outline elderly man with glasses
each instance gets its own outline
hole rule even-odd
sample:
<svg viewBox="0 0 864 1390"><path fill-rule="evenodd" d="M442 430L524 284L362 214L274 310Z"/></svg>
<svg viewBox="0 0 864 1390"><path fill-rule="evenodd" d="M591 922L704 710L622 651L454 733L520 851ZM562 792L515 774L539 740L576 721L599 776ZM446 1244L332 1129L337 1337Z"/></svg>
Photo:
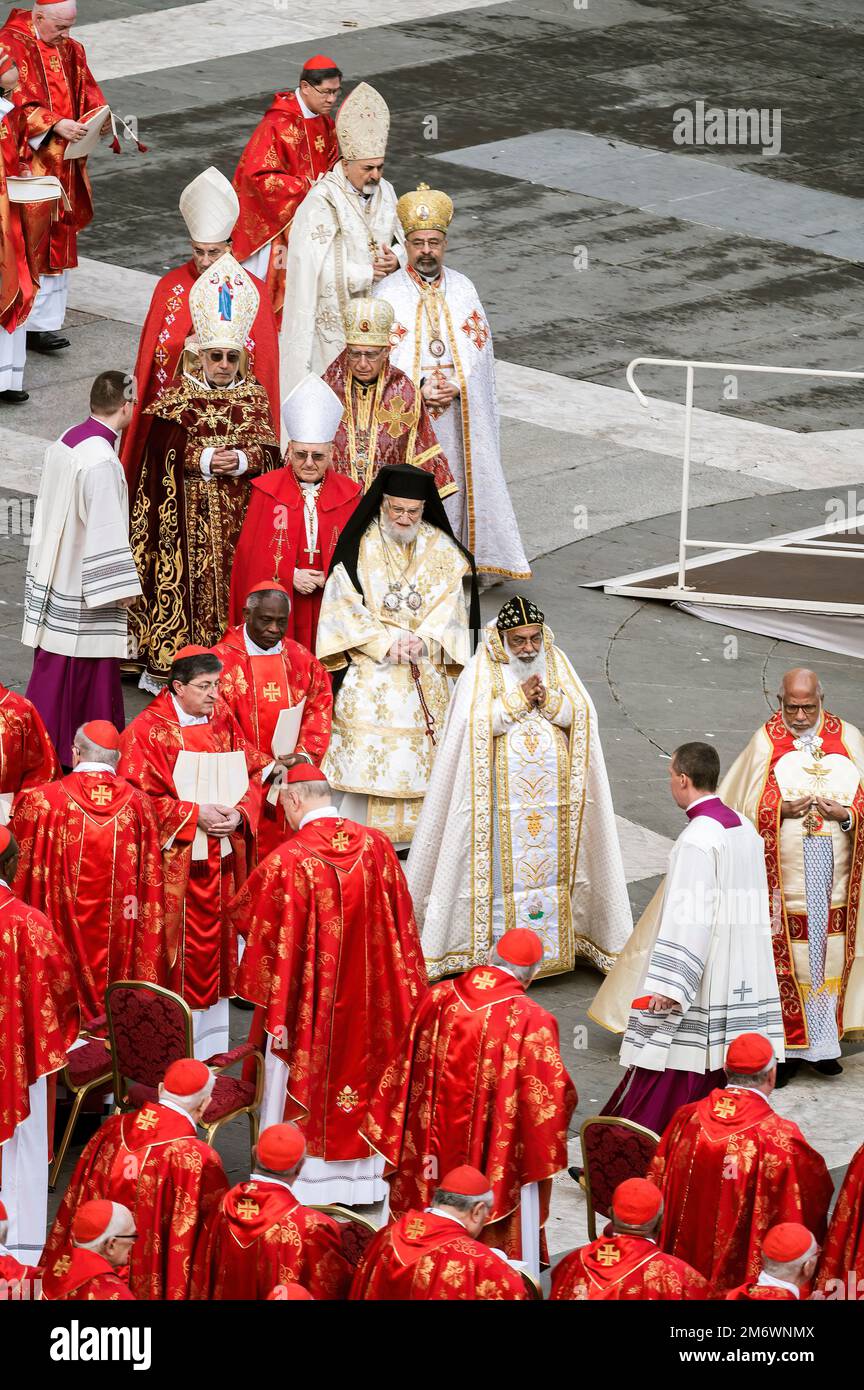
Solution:
<svg viewBox="0 0 864 1390"><path fill-rule="evenodd" d="M249 502L252 478L280 466L280 454L272 426L267 393L248 369L247 339L258 312L260 296L252 279L228 252L201 274L189 294L195 338L187 342L181 379L146 410L153 418L137 476L131 510L131 543L144 597L130 612L130 627L143 669L141 687L157 694L165 680L176 648L188 642L208 647L220 640L228 625L231 567Z"/></svg>

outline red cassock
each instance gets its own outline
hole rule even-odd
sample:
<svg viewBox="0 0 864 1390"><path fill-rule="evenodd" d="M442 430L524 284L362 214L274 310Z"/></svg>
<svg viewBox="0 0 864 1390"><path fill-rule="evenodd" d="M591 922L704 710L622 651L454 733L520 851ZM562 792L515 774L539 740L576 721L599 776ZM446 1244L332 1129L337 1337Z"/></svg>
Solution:
<svg viewBox="0 0 864 1390"><path fill-rule="evenodd" d="M527 1290L519 1274L489 1248L471 1237L458 1221L421 1210L411 1210L383 1229L373 1238L356 1273L350 1295L351 1300L441 1300L454 1301L477 1300L527 1300Z"/></svg>
<svg viewBox="0 0 864 1390"><path fill-rule="evenodd" d="M237 956L237 937L227 915L227 906L246 874L247 864L257 830L261 799L260 772L267 762L247 740L227 706L219 700L207 724L180 727L171 695L165 689L128 725L121 738L121 759L117 772L153 800L163 851L166 944L171 987L182 994L191 1008L205 1008L234 993L233 978ZM237 808L241 814L240 828L230 837L231 853L223 857L216 837L208 836L208 858L192 861L193 842L198 818L197 804L180 800L172 780L178 753L184 749L195 752L244 752L249 776L249 788Z"/></svg>
<svg viewBox="0 0 864 1390"><path fill-rule="evenodd" d="M15 107L0 118L0 327L11 333L27 318L38 288L34 280L35 266L30 264L22 205L9 203L7 177L19 175L27 171L22 156L29 162L31 151L27 141L26 115L19 107Z"/></svg>
<svg viewBox="0 0 864 1390"><path fill-rule="evenodd" d="M845 1288L850 1283L849 1274L853 1276L853 1290L859 1280L864 1282L864 1144L855 1154L850 1162L833 1211L828 1233L822 1252L815 1281L816 1288L824 1289L828 1280L839 1280ZM859 1299L864 1292L863 1286L857 1293Z"/></svg>
<svg viewBox="0 0 864 1390"><path fill-rule="evenodd" d="M276 93L272 104L251 137L239 161L233 181L240 203L239 217L232 236L232 254L242 263L266 244L275 241L267 276L267 289L277 314L281 317L285 293L285 267L288 238L295 211L315 181L334 166L339 155L334 120L325 114L304 119L295 92Z"/></svg>
<svg viewBox="0 0 864 1390"><path fill-rule="evenodd" d="M747 1283L729 1291L725 1296L726 1300L737 1301L797 1301L796 1296L791 1290L782 1288L778 1286L760 1285L756 1283Z"/></svg>
<svg viewBox="0 0 864 1390"><path fill-rule="evenodd" d="M684 1260L706 1277L717 1295L742 1283L756 1280L761 1268L760 1247L769 1228L783 1222L801 1223L822 1242L833 1184L823 1157L808 1144L795 1123L775 1113L764 1095L753 1090L718 1088L698 1103L681 1106L664 1133L647 1175L663 1189L664 1213L661 1243L664 1249Z"/></svg>
<svg viewBox="0 0 864 1390"><path fill-rule="evenodd" d="M362 493L361 485L327 468L317 498L318 535L316 548L309 552L305 525L303 493L291 469L283 467L252 480L250 500L235 555L231 578L230 617L233 624L241 623L246 597L255 585L266 580L278 582L293 596L288 636L314 652L323 589L318 588L308 596L293 590L294 568L328 571L337 542Z"/></svg>
<svg viewBox="0 0 864 1390"><path fill-rule="evenodd" d="M45 1272L43 1282L43 1299L51 1301L135 1301L135 1295L131 1292L127 1279L117 1272L105 1258L94 1251L73 1248L58 1255Z"/></svg>
<svg viewBox="0 0 864 1390"><path fill-rule="evenodd" d="M79 1010L73 963L58 933L45 915L19 899L0 882L0 1145L10 1138L17 1126L30 1115L29 1087L42 1077L51 1075L65 1066L68 1050L79 1034Z"/></svg>
<svg viewBox="0 0 864 1390"><path fill-rule="evenodd" d="M89 69L83 45L67 35L55 47L42 42L36 34L31 11L13 7L0 33L0 47L6 48L15 59L21 76L14 100L26 113L28 137L42 136L61 119L83 120L107 103ZM69 213L60 208L58 217L51 217L51 203L22 205L37 274L56 274L77 265L77 236L93 218L92 190L84 159L63 160L68 141L52 131L32 154L31 169L34 175L48 174L60 178L72 206Z"/></svg>
<svg viewBox="0 0 864 1390"><path fill-rule="evenodd" d="M273 1039L272 1051L291 1068L284 1120L296 1120L305 1131L308 1153L330 1162L368 1158L371 1149L358 1130L377 1079L394 1059L416 1003L427 989L426 973L410 896L396 853L384 835L339 817L312 820L256 868L230 909L236 928L248 933L235 991L263 1009L262 1026Z"/></svg>
<svg viewBox="0 0 864 1390"><path fill-rule="evenodd" d="M139 1236L134 1242L128 1283L136 1299L183 1300L189 1297L193 1251L201 1225L229 1187L217 1152L197 1137L193 1121L177 1111L153 1102L132 1113L109 1118L84 1148L46 1242L42 1263L51 1270L57 1259L70 1253L72 1222L79 1207L88 1200L103 1199L119 1202L131 1209Z"/></svg>
<svg viewBox="0 0 864 1390"><path fill-rule="evenodd" d="M628 1234L611 1234L569 1253L557 1264L553 1272L550 1301L643 1301L666 1300L700 1301L710 1299L710 1287L704 1278L683 1261L662 1252L653 1240Z"/></svg>
<svg viewBox="0 0 864 1390"><path fill-rule="evenodd" d="M521 1258L520 1187L533 1181L541 1184L541 1222L547 1218L552 1176L567 1165L567 1130L578 1096L560 1056L557 1020L526 994L523 985L506 972L490 966L472 968L459 978L436 984L418 1004L400 1055L382 1073L361 1132L385 1158L390 1179L390 1212L397 1216L412 1208L429 1206L440 1175L467 1163L491 1177L494 1198L492 1222L483 1231L483 1241L503 1248L509 1257Z"/></svg>
<svg viewBox="0 0 864 1390"><path fill-rule="evenodd" d="M60 765L44 724L37 710L27 698L0 685L0 793L16 793L23 789L40 785L58 778L61 774Z"/></svg>
<svg viewBox="0 0 864 1390"><path fill-rule="evenodd" d="M170 271L157 282L142 329L134 372L138 395L138 403L132 422L124 432L120 452L131 490L134 486L153 416L144 415L145 408L160 397L178 378L185 341L193 332L188 296L199 275L192 259L184 265ZM263 282L251 276L260 296L259 309L246 342L249 364L248 372L265 388L269 399L273 426L278 437L280 412L278 331L272 306Z"/></svg>
<svg viewBox="0 0 864 1390"><path fill-rule="evenodd" d="M134 979L165 985L168 971L165 942L162 859L159 825L149 798L122 778L99 772L73 773L61 780L17 795L10 827L22 852L15 886L22 898L45 912L63 937L75 964L82 1016L90 1020L103 1012L106 987L116 979Z"/></svg>
<svg viewBox="0 0 864 1390"><path fill-rule="evenodd" d="M299 1283L317 1300L339 1300L347 1298L354 1270L342 1253L339 1225L332 1217L301 1205L285 1185L255 1177L230 1189L212 1211L198 1241L193 1262L191 1298L202 1300L265 1300L274 1286Z"/></svg>
<svg viewBox="0 0 864 1390"><path fill-rule="evenodd" d="M283 639L281 652L273 655L251 655L246 651L243 624L227 631L224 640L213 649L224 665L220 680L220 694L238 722L246 738L269 761L272 757L272 742L280 711L305 701L295 753L306 753L318 767L329 744L333 701L330 680L322 665L305 647L289 639ZM290 834L280 806L265 799L259 823L254 862L260 862Z"/></svg>

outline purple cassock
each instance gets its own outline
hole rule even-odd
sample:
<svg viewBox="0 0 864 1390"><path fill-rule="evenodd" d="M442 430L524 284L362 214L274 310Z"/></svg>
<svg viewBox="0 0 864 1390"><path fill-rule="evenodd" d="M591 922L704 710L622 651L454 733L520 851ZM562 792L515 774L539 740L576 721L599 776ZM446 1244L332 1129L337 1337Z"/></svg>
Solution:
<svg viewBox="0 0 864 1390"><path fill-rule="evenodd" d="M81 725L92 720L108 720L121 730L126 726L119 663L115 657L81 657L67 656L37 648L26 693L42 717L62 765L68 769L72 763L72 739ZM92 417L71 428L60 439L70 449L92 437L102 437L115 449L118 435L105 424Z"/></svg>
<svg viewBox="0 0 864 1390"><path fill-rule="evenodd" d="M726 1075L723 1069L701 1073L672 1069L659 1071L637 1066L628 1067L622 1080L602 1110L602 1114L630 1120L661 1135L680 1106L700 1101L715 1088L726 1086ZM700 801L685 811L689 821L704 816L715 820L726 829L734 829L742 824L738 814L716 796Z"/></svg>

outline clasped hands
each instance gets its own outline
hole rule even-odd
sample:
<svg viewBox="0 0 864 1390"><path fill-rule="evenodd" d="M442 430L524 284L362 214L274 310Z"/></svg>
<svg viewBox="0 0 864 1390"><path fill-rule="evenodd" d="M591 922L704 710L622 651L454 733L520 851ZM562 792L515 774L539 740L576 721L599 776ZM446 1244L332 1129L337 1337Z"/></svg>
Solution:
<svg viewBox="0 0 864 1390"><path fill-rule="evenodd" d="M222 448L214 450L210 460L210 474L215 475L227 475L236 472L240 465L237 449Z"/></svg>
<svg viewBox="0 0 864 1390"><path fill-rule="evenodd" d="M538 674L534 674L521 683L521 688L526 699L532 708L542 708L546 703L548 696L547 690Z"/></svg>
<svg viewBox="0 0 864 1390"><path fill-rule="evenodd" d="M801 818L813 807L825 819L842 823L847 820L850 813L848 808L837 802L829 799L806 795L790 801L782 801L781 806L781 819L794 818Z"/></svg>
<svg viewBox="0 0 864 1390"><path fill-rule="evenodd" d="M225 837L235 832L240 824L242 814L235 808L218 804L201 804L198 809L198 827L208 834L217 837Z"/></svg>
<svg viewBox="0 0 864 1390"><path fill-rule="evenodd" d="M425 643L415 635L407 632L402 632L391 645L387 654L387 659L393 664L402 664L417 663L426 653Z"/></svg>
<svg viewBox="0 0 864 1390"><path fill-rule="evenodd" d="M447 406L460 394L458 383L436 368L424 382L421 391L422 398L427 404Z"/></svg>
<svg viewBox="0 0 864 1390"><path fill-rule="evenodd" d="M323 588L327 577L322 570L312 569L300 569L294 571L293 586L299 593L306 595L313 593L316 588Z"/></svg>
<svg viewBox="0 0 864 1390"><path fill-rule="evenodd" d="M372 262L373 280L376 283L388 275L399 269L399 260L391 249L380 243Z"/></svg>

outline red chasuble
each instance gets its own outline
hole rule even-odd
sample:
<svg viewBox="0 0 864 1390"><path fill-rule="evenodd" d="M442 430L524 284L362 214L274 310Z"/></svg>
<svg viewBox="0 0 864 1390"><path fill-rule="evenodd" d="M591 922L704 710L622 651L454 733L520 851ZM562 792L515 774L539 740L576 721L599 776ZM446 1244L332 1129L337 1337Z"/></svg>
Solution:
<svg viewBox="0 0 864 1390"><path fill-rule="evenodd" d="M153 417L144 413L145 409L177 382L185 341L193 331L188 294L199 276L191 259L184 265L170 271L157 282L142 330L134 373L138 394L138 403L132 422L123 434L120 455L132 491ZM263 281L251 276L260 296L259 310L245 345L249 357L248 376L253 376L266 390L269 399L272 425L278 437L280 412L278 331L272 308Z"/></svg>
<svg viewBox="0 0 864 1390"><path fill-rule="evenodd" d="M387 361L376 381L366 386L355 379L349 368L346 348L329 366L322 377L346 407L334 441L334 468L359 483L365 493L381 468L387 465L411 465L433 474L439 494L443 499L459 490L438 440L422 395L408 376Z"/></svg>
<svg viewBox="0 0 864 1390"><path fill-rule="evenodd" d="M541 1182L541 1221L547 1216L552 1176L567 1165L567 1128L578 1097L560 1056L556 1019L526 995L524 986L505 971L483 965L433 987L417 1007L399 1057L382 1073L360 1132L388 1162L391 1215L430 1205L440 1175L466 1163L491 1176L494 1200L492 1220L483 1233L483 1240L517 1259L521 1256L520 1189L525 1183Z"/></svg>
<svg viewBox="0 0 864 1390"><path fill-rule="evenodd" d="M802 943L808 940L808 913L787 913L783 884L780 850L781 794L775 773L776 764L784 754L793 750L795 735L787 728L779 711L764 726L772 747L771 758L758 806L756 827L764 841L769 894L772 902L779 902L782 914L780 929L771 933L787 1048L806 1048L808 1044L807 1027L801 987L796 979L790 942ZM856 929L864 869L864 787L859 785L852 804L853 827L850 833L852 846L846 905L829 908L828 935L846 934L845 958L839 993L838 1032L843 1037L843 1002L856 951ZM835 754L851 757L842 739L842 720L824 711L819 731L824 756Z"/></svg>
<svg viewBox="0 0 864 1390"><path fill-rule="evenodd" d="M39 1296L34 1287L36 1280L43 1276L40 1268L28 1266L21 1263L12 1255L0 1253L0 1300L31 1300Z"/></svg>
<svg viewBox="0 0 864 1390"><path fill-rule="evenodd" d="M821 1243L825 1230L828 1207L834 1186L823 1158L808 1144L795 1123L776 1114L763 1094L750 1090L727 1088L714 1090L701 1101L681 1107L666 1130L647 1174L661 1187L665 1201L661 1245L700 1272L719 1295L744 1282L755 1281L761 1268L760 1247L769 1228L790 1221L805 1225Z"/></svg>
<svg viewBox="0 0 864 1390"><path fill-rule="evenodd" d="M116 979L133 979L165 985L168 973L164 933L163 880L160 829L150 799L123 779L106 772L73 773L61 780L18 795L10 826L22 850L15 890L28 902L46 912L74 959L82 1016L89 1020L103 1013L106 987Z"/></svg>
<svg viewBox="0 0 864 1390"><path fill-rule="evenodd" d="M273 103L252 135L239 161L233 181L240 203L239 217L232 236L232 254L242 263L267 243L274 241L267 278L267 290L280 320L285 296L285 269L288 238L295 211L313 184L319 177L333 168L338 158L334 119L326 115L304 118L295 92L276 93Z"/></svg>
<svg viewBox="0 0 864 1390"><path fill-rule="evenodd" d="M731 1290L725 1296L726 1300L739 1301L798 1301L795 1294L790 1290L775 1286L748 1283Z"/></svg>
<svg viewBox="0 0 864 1390"><path fill-rule="evenodd" d="M34 280L35 267L30 264L22 205L9 203L6 178L26 172L21 158L32 153L27 143L26 115L17 107L0 117L0 327L11 333L27 318L38 288Z"/></svg>
<svg viewBox="0 0 864 1390"><path fill-rule="evenodd" d="M442 1300L453 1301L526 1300L527 1292L520 1275L486 1246L469 1236L460 1223L450 1218L421 1210L411 1210L383 1229L373 1238L356 1273L350 1295L351 1300Z"/></svg>
<svg viewBox="0 0 864 1390"><path fill-rule="evenodd" d="M234 926L248 935L235 992L263 1008L263 1026L273 1039L272 1051L291 1067L284 1120L297 1120L305 1132L308 1153L331 1162L369 1157L371 1147L358 1133L375 1081L393 1061L417 1000L427 991L426 974L411 900L396 853L383 834L338 817L312 820L256 869L231 907Z"/></svg>
<svg viewBox="0 0 864 1390"><path fill-rule="evenodd" d="M339 1300L347 1297L354 1270L342 1253L340 1229L334 1218L300 1204L287 1187L255 1177L232 1188L212 1211L196 1247L193 1268L191 1298L201 1300L264 1300L275 1286L299 1282L317 1300Z"/></svg>
<svg viewBox="0 0 864 1390"><path fill-rule="evenodd" d="M126 1278L116 1271L104 1257L93 1251L76 1248L71 1248L58 1255L45 1271L43 1282L43 1298L49 1301L135 1301L135 1295L131 1292Z"/></svg>
<svg viewBox="0 0 864 1390"><path fill-rule="evenodd" d="M131 1291L137 1299L167 1300L188 1299L194 1244L203 1222L229 1187L217 1152L197 1137L193 1122L178 1111L154 1102L136 1112L109 1118L84 1148L47 1239L42 1261L50 1270L57 1259L70 1252L72 1222L79 1207L88 1200L103 1199L120 1202L132 1211L139 1237L133 1246L129 1279Z"/></svg>
<svg viewBox="0 0 864 1390"><path fill-rule="evenodd" d="M550 1301L643 1301L666 1300L700 1301L710 1299L710 1288L705 1279L683 1261L662 1252L653 1240L628 1234L613 1234L599 1239L566 1255L553 1270Z"/></svg>
<svg viewBox="0 0 864 1390"><path fill-rule="evenodd" d="M225 909L246 875L247 860L257 830L261 798L260 772L267 762L245 738L231 712L220 700L207 724L180 727L171 695L165 689L128 725L121 738L122 756L117 772L153 799L163 849L167 959L171 972L170 985L194 1008L205 1008L234 993L233 978L237 957L237 938ZM172 779L178 753L183 749L201 752L244 751L251 785L238 807L242 824L230 839L231 853L222 857L217 837L208 836L208 858L193 861L192 850L198 815L197 804L180 800Z"/></svg>
<svg viewBox="0 0 864 1390"><path fill-rule="evenodd" d="M13 793L54 780L61 775L60 765L44 724L37 710L27 698L0 685L0 793Z"/></svg>
<svg viewBox="0 0 864 1390"><path fill-rule="evenodd" d="M302 491L290 468L283 467L253 480L248 508L235 555L231 580L230 615L232 624L240 624L247 595L255 585L265 580L277 581L292 595L292 608L287 635L314 652L323 589L317 589L310 595L303 595L293 589L294 568L328 571L337 542L362 493L360 485L330 469L324 475L317 498L318 531L317 546L310 555L307 545Z"/></svg>
<svg viewBox="0 0 864 1390"><path fill-rule="evenodd" d="M864 1293L864 1143L850 1161L834 1210L818 1267L815 1286L825 1291L828 1281L839 1280L845 1290L850 1282L859 1299ZM836 1284L826 1290L829 1294L838 1288ZM857 1281L862 1281L862 1286L856 1290Z"/></svg>
<svg viewBox="0 0 864 1390"><path fill-rule="evenodd" d="M28 136L32 138L51 130L58 120L66 118L82 120L107 103L88 67L84 47L68 35L55 46L46 45L37 37L30 11L13 7L0 33L0 46L8 49L16 61L21 79L14 99L26 114ZM28 238L33 244L36 274L56 274L77 265L77 236L93 219L92 187L86 170L86 158L64 161L67 140L51 132L32 155L31 169L35 175L50 174L60 178L71 203L71 213L60 208L57 218L50 218L50 204L23 205Z"/></svg>
<svg viewBox="0 0 864 1390"><path fill-rule="evenodd" d="M249 655L246 649L243 624L228 631L214 651L223 663L220 684L221 696L234 715L246 738L269 761L272 757L272 741L280 711L305 701L299 734L295 752L307 754L318 767L329 744L333 702L330 680L321 663L304 647L289 639L283 639L281 652L273 655ZM280 806L264 800L256 843L256 863L261 861L290 834Z"/></svg>
<svg viewBox="0 0 864 1390"><path fill-rule="evenodd" d="M58 933L44 914L22 902L0 882L0 1146L30 1114L29 1089L39 1078L55 1073L65 1065L68 1050L79 1033L79 1007L75 984L73 963Z"/></svg>

